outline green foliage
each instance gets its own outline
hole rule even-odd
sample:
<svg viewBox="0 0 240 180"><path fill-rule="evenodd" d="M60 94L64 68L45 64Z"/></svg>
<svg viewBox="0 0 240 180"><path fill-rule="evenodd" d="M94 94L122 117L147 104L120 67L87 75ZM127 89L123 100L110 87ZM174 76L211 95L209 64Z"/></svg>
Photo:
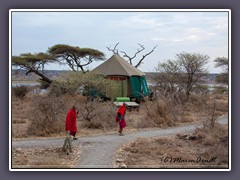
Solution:
<svg viewBox="0 0 240 180"><path fill-rule="evenodd" d="M197 53L190 53L182 52L184 53L177 54L177 60L179 63L183 72L183 73L194 74L201 73L206 73L206 69L203 67L206 65L207 61L209 58L209 56Z"/></svg>
<svg viewBox="0 0 240 180"><path fill-rule="evenodd" d="M158 66L154 69L157 69L155 70L162 73L157 78L157 80L158 82L161 87L162 88L166 90L166 89L170 92L172 93L176 91L179 87L180 90L181 86L180 88L181 85L179 81L180 81L181 74L180 69L180 65L178 61L170 60L166 61L168 62L162 63L158 63Z"/></svg>
<svg viewBox="0 0 240 180"><path fill-rule="evenodd" d="M229 80L228 73L229 59L225 57L219 57L215 59L214 62L216 63L215 67L221 67L223 69L223 73L222 73L216 77L216 81L217 83L221 83L228 84L228 78Z"/></svg>
<svg viewBox="0 0 240 180"><path fill-rule="evenodd" d="M81 55L82 57L91 56L92 58L96 58L96 60L103 60L104 58L104 53L101 52L95 49L87 48L81 48L80 53L81 51Z"/></svg>
<svg viewBox="0 0 240 180"><path fill-rule="evenodd" d="M216 82L219 83L228 84L228 78L229 80L228 74L223 73L219 75L216 77Z"/></svg>
<svg viewBox="0 0 240 180"><path fill-rule="evenodd" d="M104 53L101 52L97 50L89 48L81 48L77 46L76 47L68 45L62 44L58 44L53 46L48 49L48 52L58 60L58 62L65 64L66 64L74 71L79 71L85 72L87 71L85 67L93 62L93 61L104 60Z"/></svg>
<svg viewBox="0 0 240 180"><path fill-rule="evenodd" d="M63 54L67 54L67 53L71 54L75 54L77 55L79 51L80 53L80 48L77 46L75 47L63 44L58 44L53 46L49 48L48 47L48 52L53 55L57 56L57 57L62 55Z"/></svg>
<svg viewBox="0 0 240 180"><path fill-rule="evenodd" d="M26 75L27 75L30 73L34 73L39 76L41 80L49 83L53 82L49 79L49 78L44 75L44 67L46 64L54 61L52 56L48 54L44 53L38 53L34 54L28 53L24 53L26 54L22 54L19 56L12 56L12 65L14 66L18 66L23 69L28 71L27 72Z"/></svg>
<svg viewBox="0 0 240 180"><path fill-rule="evenodd" d="M94 74L90 72L85 73L79 72L70 72L63 75L57 80L52 83L50 87L50 94L60 95L63 94L67 94L74 95L80 93L80 89L82 88L83 89L84 87L84 91L88 93L92 90L96 91L107 97L114 98L116 97L119 90L119 85L114 81L109 80L105 78L101 75Z"/></svg>
<svg viewBox="0 0 240 180"><path fill-rule="evenodd" d="M208 85L197 84L199 85L195 86L194 86L192 90L194 91L192 92L195 92L197 94L208 94L210 92L209 87Z"/></svg>
<svg viewBox="0 0 240 180"><path fill-rule="evenodd" d="M76 94L79 87L76 83L72 83L71 81L58 80L54 80L56 81L53 81L53 83L51 83L49 90L49 95L58 96L65 95L63 94L70 95L74 95Z"/></svg>
<svg viewBox="0 0 240 180"><path fill-rule="evenodd" d="M12 90L13 90L13 94L18 98L23 99L28 92L29 91L27 87L25 86L16 86L18 87L13 87Z"/></svg>
<svg viewBox="0 0 240 180"><path fill-rule="evenodd" d="M34 54L28 53L22 53L24 54L20 54L20 56L12 56L12 64L15 66L19 66L24 68L25 69L29 70L31 68L35 69L39 69L43 67L41 66L49 62L53 62L53 57L47 54L43 53L38 53Z"/></svg>
<svg viewBox="0 0 240 180"><path fill-rule="evenodd" d="M37 82L40 83L40 87L39 85L40 88L41 89L47 89L49 87L51 83L44 81L41 79L37 80Z"/></svg>
<svg viewBox="0 0 240 180"><path fill-rule="evenodd" d="M229 90L225 87L215 87L213 91L214 94L221 94L229 92L227 91Z"/></svg>
<svg viewBox="0 0 240 180"><path fill-rule="evenodd" d="M225 69L226 72L228 69L229 63L229 59L225 57L219 57L217 58L213 61L217 64L214 66L219 67L221 67Z"/></svg>

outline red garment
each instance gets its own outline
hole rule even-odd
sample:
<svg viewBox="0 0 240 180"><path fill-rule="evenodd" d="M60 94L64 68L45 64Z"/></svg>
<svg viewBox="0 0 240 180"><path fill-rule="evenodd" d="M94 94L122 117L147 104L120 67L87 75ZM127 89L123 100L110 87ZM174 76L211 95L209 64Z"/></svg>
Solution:
<svg viewBox="0 0 240 180"><path fill-rule="evenodd" d="M65 129L66 131L75 132L75 133L77 132L77 128L76 124L77 116L76 110L73 108L71 108L68 112L66 118Z"/></svg>
<svg viewBox="0 0 240 180"><path fill-rule="evenodd" d="M123 105L118 109L117 114L116 121L119 122L119 125L121 129L125 127L126 127L125 115L126 111L126 107Z"/></svg>
<svg viewBox="0 0 240 180"><path fill-rule="evenodd" d="M119 121L119 125L122 130L125 126L126 128L126 122L124 118L123 120Z"/></svg>
<svg viewBox="0 0 240 180"><path fill-rule="evenodd" d="M123 104L118 110L117 112L121 114L121 116L124 116L126 112L126 108Z"/></svg>

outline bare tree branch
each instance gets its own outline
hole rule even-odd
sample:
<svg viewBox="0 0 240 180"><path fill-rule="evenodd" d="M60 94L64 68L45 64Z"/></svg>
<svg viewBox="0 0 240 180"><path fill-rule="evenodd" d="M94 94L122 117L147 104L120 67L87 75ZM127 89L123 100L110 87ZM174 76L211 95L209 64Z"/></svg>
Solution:
<svg viewBox="0 0 240 180"><path fill-rule="evenodd" d="M135 57L136 59L137 54L138 54L144 50L145 50L144 46L139 43L138 44L141 48L142 49L137 49L137 51L134 55L133 57L128 56L126 53L127 52L121 51L120 52L124 54L123 57L127 57L129 61L129 62L132 66L132 61Z"/></svg>
<svg viewBox="0 0 240 180"><path fill-rule="evenodd" d="M134 66L137 68L141 65L143 60L154 51L157 46L157 44L150 52L144 55L143 56L137 64L137 65Z"/></svg>
<svg viewBox="0 0 240 180"><path fill-rule="evenodd" d="M126 54L127 53L123 51L119 51L124 54L123 57L127 57L129 61L129 62L132 66L132 58Z"/></svg>
<svg viewBox="0 0 240 180"><path fill-rule="evenodd" d="M139 53L140 53L145 50L145 49L144 45L143 45L139 43L137 44L141 47L138 48L136 53L131 57L124 51L120 51L123 55L123 57L127 58L130 64L133 65L133 59L135 59ZM153 52L157 46L155 46L151 51L144 55L142 57L135 66L136 68L140 66L145 58ZM110 46L106 48L110 51L114 53L112 54L118 54L119 56L118 49L116 49L119 43L119 42L114 46L113 50Z"/></svg>
<svg viewBox="0 0 240 180"><path fill-rule="evenodd" d="M119 50L115 48L118 46L119 42L114 46L114 48L112 50L110 46L106 48L108 49L108 50L113 52L113 54L119 54L118 51Z"/></svg>

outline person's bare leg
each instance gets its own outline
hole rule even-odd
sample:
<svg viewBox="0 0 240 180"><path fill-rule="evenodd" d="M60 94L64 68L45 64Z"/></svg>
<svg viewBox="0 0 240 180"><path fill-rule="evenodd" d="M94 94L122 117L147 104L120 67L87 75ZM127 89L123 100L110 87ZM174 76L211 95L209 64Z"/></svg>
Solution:
<svg viewBox="0 0 240 180"><path fill-rule="evenodd" d="M122 128L119 127L119 128L118 132L121 133L122 133Z"/></svg>
<svg viewBox="0 0 240 180"><path fill-rule="evenodd" d="M120 136L124 135L122 134L123 128L120 128L119 133Z"/></svg>

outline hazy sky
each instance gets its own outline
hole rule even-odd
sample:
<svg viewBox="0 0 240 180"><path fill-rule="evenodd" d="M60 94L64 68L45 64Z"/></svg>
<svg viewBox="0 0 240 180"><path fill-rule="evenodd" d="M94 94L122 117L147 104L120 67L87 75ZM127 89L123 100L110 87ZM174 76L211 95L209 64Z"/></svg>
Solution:
<svg viewBox="0 0 240 180"><path fill-rule="evenodd" d="M138 43L143 44L146 48L140 56L137 56L139 60L143 54L149 52L153 47L157 45L157 47L153 53L147 57L139 69L145 72L153 71L158 62L163 62L169 59L174 59L178 53L184 52L195 53L201 53L210 57L208 68L210 72L221 72L221 70L214 67L213 60L217 57L228 56L228 11L208 12L207 11L199 12L194 11L176 12L171 11L165 12L160 10L157 12L148 12L144 11L136 12L117 12L113 10L110 12L81 12L81 9L77 12L70 11L68 12L37 12L31 11L20 12L12 11L12 55L17 55L29 52L33 53L46 52L48 48L56 44L65 44L75 46L93 48L101 51L105 54L107 58L111 57L112 52L108 51L106 47L114 47L119 41L118 49L124 51L132 57L139 47ZM54 64L46 67L46 69L70 69L66 66L62 66ZM91 64L88 68L92 69L103 62Z"/></svg>

